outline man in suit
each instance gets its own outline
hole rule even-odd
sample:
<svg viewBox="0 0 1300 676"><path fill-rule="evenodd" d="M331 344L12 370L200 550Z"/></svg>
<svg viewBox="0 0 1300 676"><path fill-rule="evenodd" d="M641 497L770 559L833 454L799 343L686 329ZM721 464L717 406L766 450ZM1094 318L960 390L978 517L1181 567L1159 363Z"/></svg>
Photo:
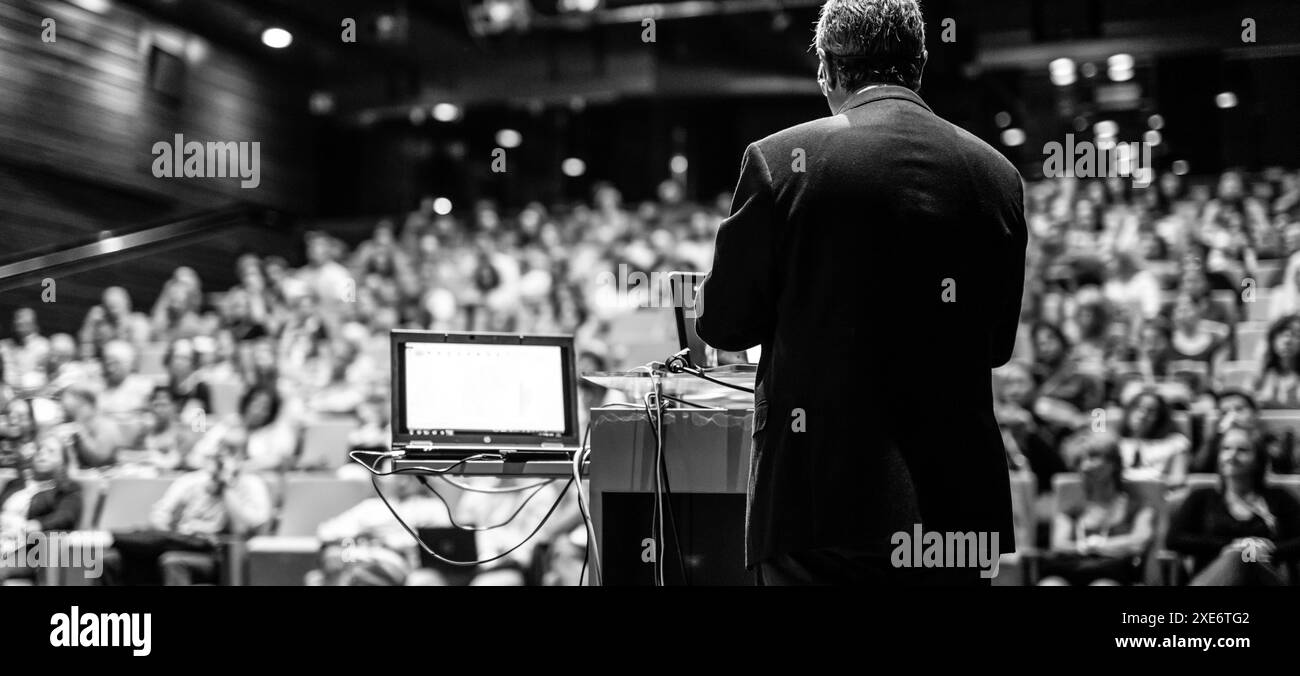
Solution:
<svg viewBox="0 0 1300 676"><path fill-rule="evenodd" d="M1022 182L1015 168L989 145L935 115L917 93L926 56L921 12L915 0L829 0L822 9L816 32L819 79L833 115L791 127L747 146L730 214L717 235L714 264L697 297L697 333L716 349L736 351L762 345L755 392L754 435L747 515L747 562L763 584L876 583L987 584L974 569L903 568L891 561L895 535L922 523L925 532L997 534L1001 553L1014 551L1007 460L992 405L991 369L1007 362L1013 349L1023 287L1026 240Z"/></svg>

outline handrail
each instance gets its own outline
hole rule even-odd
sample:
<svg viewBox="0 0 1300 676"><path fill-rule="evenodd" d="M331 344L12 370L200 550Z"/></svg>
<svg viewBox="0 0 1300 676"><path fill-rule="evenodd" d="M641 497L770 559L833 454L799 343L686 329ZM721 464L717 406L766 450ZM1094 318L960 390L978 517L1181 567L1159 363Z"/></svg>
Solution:
<svg viewBox="0 0 1300 676"><path fill-rule="evenodd" d="M42 254L20 261L0 266L0 289L4 288L13 280L73 265L94 265L98 259L164 242L206 233L235 225L257 222L263 214L258 210L248 207L240 206L187 217L173 222L119 235L109 236L92 243L75 245L61 250Z"/></svg>

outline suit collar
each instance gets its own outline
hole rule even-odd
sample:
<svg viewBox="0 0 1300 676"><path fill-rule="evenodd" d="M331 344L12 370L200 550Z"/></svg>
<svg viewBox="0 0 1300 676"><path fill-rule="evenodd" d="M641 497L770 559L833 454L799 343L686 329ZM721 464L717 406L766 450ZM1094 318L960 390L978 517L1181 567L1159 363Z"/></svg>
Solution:
<svg viewBox="0 0 1300 676"><path fill-rule="evenodd" d="M924 108L929 112L933 112L917 93L905 87L894 85L881 85L870 87L863 91L858 92L850 96L836 111L836 115L842 114L851 109L876 101L884 99L898 99L910 101Z"/></svg>

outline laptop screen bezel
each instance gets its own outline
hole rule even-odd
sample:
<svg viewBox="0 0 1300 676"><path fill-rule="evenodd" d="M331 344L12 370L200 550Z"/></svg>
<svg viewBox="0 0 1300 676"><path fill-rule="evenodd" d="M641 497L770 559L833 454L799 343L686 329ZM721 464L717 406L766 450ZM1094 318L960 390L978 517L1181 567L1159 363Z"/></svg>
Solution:
<svg viewBox="0 0 1300 676"><path fill-rule="evenodd" d="M453 446L495 448L515 448L575 447L579 441L575 349L573 335L492 333L486 332L446 332L411 330L394 330L390 332L391 400L391 425L393 446L398 449L413 446ZM537 433L518 434L479 430L457 430L455 434L414 434L408 431L405 408L405 346L411 343L440 343L538 346L553 346L561 348L561 364L563 384L565 431L562 435L550 436Z"/></svg>

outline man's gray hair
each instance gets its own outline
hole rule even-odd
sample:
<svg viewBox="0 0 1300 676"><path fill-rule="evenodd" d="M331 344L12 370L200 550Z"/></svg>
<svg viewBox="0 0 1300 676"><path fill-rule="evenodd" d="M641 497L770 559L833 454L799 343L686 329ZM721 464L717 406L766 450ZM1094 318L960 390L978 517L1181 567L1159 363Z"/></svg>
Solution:
<svg viewBox="0 0 1300 676"><path fill-rule="evenodd" d="M850 91L872 84L895 84L915 90L920 86L921 74L927 57L924 24L918 0L828 0L821 8L815 32L814 47L841 86Z"/></svg>

